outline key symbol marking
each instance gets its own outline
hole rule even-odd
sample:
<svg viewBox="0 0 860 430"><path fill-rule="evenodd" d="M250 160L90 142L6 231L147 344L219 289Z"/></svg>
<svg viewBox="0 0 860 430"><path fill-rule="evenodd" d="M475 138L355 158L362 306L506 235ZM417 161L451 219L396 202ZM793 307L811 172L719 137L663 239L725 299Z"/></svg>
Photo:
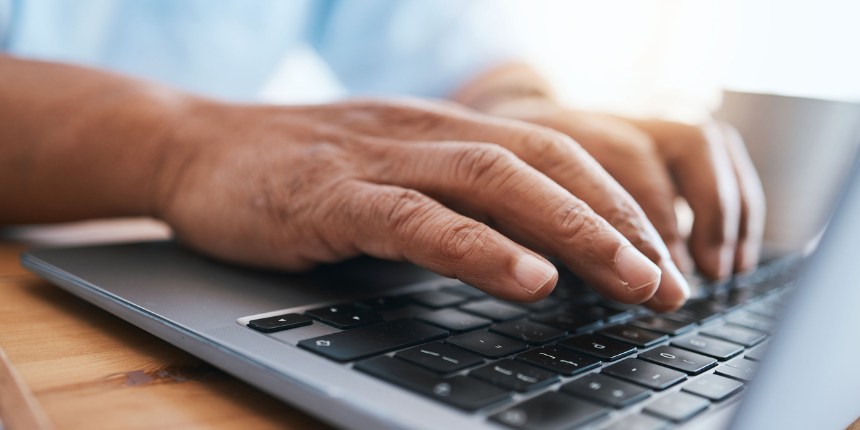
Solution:
<svg viewBox="0 0 860 430"><path fill-rule="evenodd" d="M596 343L593 343L594 348L599 349L605 349L605 345L600 344Z"/></svg>
<svg viewBox="0 0 860 430"><path fill-rule="evenodd" d="M280 322L285 322L286 320L282 318L282 319L277 320Z"/></svg>
<svg viewBox="0 0 860 430"><path fill-rule="evenodd" d="M672 354L664 352L660 353L660 357L661 356L668 359L677 359L675 358L677 357Z"/></svg>
<svg viewBox="0 0 860 430"><path fill-rule="evenodd" d="M624 393L622 390L617 389L613 391L612 390L612 395L617 398L623 397Z"/></svg>
<svg viewBox="0 0 860 430"><path fill-rule="evenodd" d="M599 390L602 386L600 383L596 382L592 382L589 384L589 388L593 390Z"/></svg>
<svg viewBox="0 0 860 430"><path fill-rule="evenodd" d="M633 338L637 338L639 337L639 333L629 330L623 330L622 333L625 337Z"/></svg>
<svg viewBox="0 0 860 430"><path fill-rule="evenodd" d="M316 343L317 346L326 347L330 346L330 341L326 340L317 340Z"/></svg>
<svg viewBox="0 0 860 430"><path fill-rule="evenodd" d="M434 394L435 394L442 397L446 397L450 394L451 390L451 388L450 384L443 382L434 386L433 389Z"/></svg>
<svg viewBox="0 0 860 430"><path fill-rule="evenodd" d="M569 364L573 366L578 367L578 365L577 363L566 360L560 360L561 363L564 363Z"/></svg>

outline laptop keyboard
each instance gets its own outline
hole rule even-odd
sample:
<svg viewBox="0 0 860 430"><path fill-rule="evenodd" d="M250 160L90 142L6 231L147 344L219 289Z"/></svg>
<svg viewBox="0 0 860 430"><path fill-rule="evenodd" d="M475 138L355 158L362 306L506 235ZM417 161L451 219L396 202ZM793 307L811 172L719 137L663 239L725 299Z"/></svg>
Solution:
<svg viewBox="0 0 860 430"><path fill-rule="evenodd" d="M542 302L526 304L504 302L458 282L410 294L386 296L255 319L246 326L265 333L292 330L315 323L334 327L333 333L300 340L297 346L406 389L509 428L536 429L666 429L731 404L756 371L797 268L797 260L785 259L765 265L730 281L699 286L698 295L678 311L659 315L641 306L625 305L603 299L562 267L556 291Z"/></svg>

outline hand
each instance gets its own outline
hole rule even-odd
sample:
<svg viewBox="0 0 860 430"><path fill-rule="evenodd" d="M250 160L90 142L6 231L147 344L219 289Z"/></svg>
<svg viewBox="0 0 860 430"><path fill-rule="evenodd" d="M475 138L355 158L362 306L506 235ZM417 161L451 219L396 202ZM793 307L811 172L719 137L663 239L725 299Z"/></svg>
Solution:
<svg viewBox="0 0 860 430"><path fill-rule="evenodd" d="M385 259L404 259L446 276L454 277L504 300L531 302L544 298L557 282L557 271L537 251L556 256L574 272L607 297L626 303L644 302L656 310L670 310L680 306L690 293L659 237L634 200L583 149L567 136L538 126L487 116L442 103L373 101L369 100L310 107L236 106L204 101L173 136L175 169L162 169L154 199L155 214L170 223L181 242L212 256L249 265L299 270L365 253Z"/></svg>
<svg viewBox="0 0 860 430"><path fill-rule="evenodd" d="M678 266L685 270L692 269L693 262L703 274L713 279L728 277L734 271L750 270L758 262L764 226L765 204L761 184L738 131L726 123L712 122L699 126L663 121L628 120L608 115L560 109L536 122L552 127L573 137L636 199L669 248ZM679 232L674 210L674 199L679 195L687 199L695 217L688 245Z"/></svg>

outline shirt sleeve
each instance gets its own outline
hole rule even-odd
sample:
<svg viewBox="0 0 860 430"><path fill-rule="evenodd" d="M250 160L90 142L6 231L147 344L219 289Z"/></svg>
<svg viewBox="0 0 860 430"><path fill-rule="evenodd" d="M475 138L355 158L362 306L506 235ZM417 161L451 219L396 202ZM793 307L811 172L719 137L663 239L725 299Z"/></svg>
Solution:
<svg viewBox="0 0 860 430"><path fill-rule="evenodd" d="M12 20L12 0L0 0L0 52L3 52L7 50L7 42Z"/></svg>
<svg viewBox="0 0 860 430"><path fill-rule="evenodd" d="M355 1L332 0L320 3L316 24L311 26L310 42L318 53L329 65L352 95L406 95L441 98L449 95L474 77L494 66L520 58L521 49L517 46L501 7L490 0L379 0Z"/></svg>

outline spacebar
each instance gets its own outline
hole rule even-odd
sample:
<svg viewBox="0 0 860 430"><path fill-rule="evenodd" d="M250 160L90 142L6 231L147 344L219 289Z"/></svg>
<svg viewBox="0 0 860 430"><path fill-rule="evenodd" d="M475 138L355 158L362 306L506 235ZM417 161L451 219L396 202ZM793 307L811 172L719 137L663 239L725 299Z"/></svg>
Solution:
<svg viewBox="0 0 860 430"><path fill-rule="evenodd" d="M402 348L443 338L448 336L448 331L413 320L402 319L384 323L371 325L300 341L298 346L338 361L350 361Z"/></svg>

